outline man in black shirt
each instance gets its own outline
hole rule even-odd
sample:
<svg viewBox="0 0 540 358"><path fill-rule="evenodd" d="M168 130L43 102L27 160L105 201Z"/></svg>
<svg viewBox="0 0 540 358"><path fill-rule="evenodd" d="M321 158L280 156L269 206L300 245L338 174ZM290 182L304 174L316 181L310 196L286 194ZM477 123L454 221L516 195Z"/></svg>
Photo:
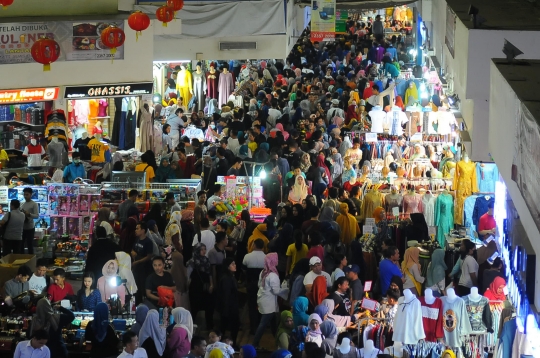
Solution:
<svg viewBox="0 0 540 358"><path fill-rule="evenodd" d="M132 265L132 269L136 283L138 287L143 287L146 279L152 270L151 259L153 255L153 245L151 239L147 238L147 230L146 223L141 222L136 225L135 234L138 240L134 245L131 255L134 261ZM135 296L138 304L142 301L143 294L143 290L138 290Z"/></svg>
<svg viewBox="0 0 540 358"><path fill-rule="evenodd" d="M341 276L335 281L333 286L334 292L329 295L328 298L334 300L335 306L334 314L342 316L350 316L351 303L350 299L350 295L348 294L349 284L349 280L345 277Z"/></svg>
<svg viewBox="0 0 540 358"><path fill-rule="evenodd" d="M176 287L173 280L172 275L168 272L164 271L165 261L161 256L155 256L152 260L152 265L154 272L147 277L145 286L146 290L146 298L153 304L157 307L165 307L165 305L159 305L158 287L162 286L173 291L176 291Z"/></svg>
<svg viewBox="0 0 540 358"><path fill-rule="evenodd" d="M218 176L223 176L227 175L227 172L229 168L229 164L226 158L225 159L226 151L223 147L218 147L216 153L218 160L218 162L216 166L216 172Z"/></svg>

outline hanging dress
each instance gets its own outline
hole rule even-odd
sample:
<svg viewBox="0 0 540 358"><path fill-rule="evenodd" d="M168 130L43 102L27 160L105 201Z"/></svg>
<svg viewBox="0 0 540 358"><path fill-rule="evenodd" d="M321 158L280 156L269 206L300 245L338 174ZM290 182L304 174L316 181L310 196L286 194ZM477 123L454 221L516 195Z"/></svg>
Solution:
<svg viewBox="0 0 540 358"><path fill-rule="evenodd" d="M454 175L453 188L456 192L456 201L454 209L454 220L456 224L463 225L464 200L474 192L478 192L478 188L476 174L476 165L473 161L466 162L462 160L457 163L455 173Z"/></svg>
<svg viewBox="0 0 540 358"><path fill-rule="evenodd" d="M140 151L144 153L148 150L154 150L153 143L153 131L152 118L152 114L142 107L140 115L140 125L139 129L140 143Z"/></svg>
<svg viewBox="0 0 540 358"><path fill-rule="evenodd" d="M203 110L205 103L205 93L207 89L207 85L205 76L204 72L198 73L195 70L192 74L193 78L193 93L197 98L197 107L198 111Z"/></svg>

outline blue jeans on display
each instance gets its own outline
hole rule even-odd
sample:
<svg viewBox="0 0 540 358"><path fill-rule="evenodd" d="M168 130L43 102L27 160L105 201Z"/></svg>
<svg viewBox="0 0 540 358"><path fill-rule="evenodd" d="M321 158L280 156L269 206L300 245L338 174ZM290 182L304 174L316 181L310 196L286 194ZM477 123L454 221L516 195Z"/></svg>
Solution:
<svg viewBox="0 0 540 358"><path fill-rule="evenodd" d="M271 323L272 325L272 332L276 332L275 325L276 327L275 320L275 313L271 313L267 314L262 314L262 316L258 327L255 334L253 344L254 348L259 346L260 339L261 339L268 324Z"/></svg>

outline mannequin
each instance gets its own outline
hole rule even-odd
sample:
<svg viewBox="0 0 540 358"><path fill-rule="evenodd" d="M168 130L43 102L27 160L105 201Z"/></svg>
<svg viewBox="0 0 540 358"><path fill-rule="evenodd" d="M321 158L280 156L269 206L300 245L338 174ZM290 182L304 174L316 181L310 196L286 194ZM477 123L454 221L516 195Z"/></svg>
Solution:
<svg viewBox="0 0 540 358"><path fill-rule="evenodd" d="M391 148L387 153L384 160L384 165L385 167L389 167L391 163L395 162L394 158L392 154L393 154L393 150Z"/></svg>
<svg viewBox="0 0 540 358"><path fill-rule="evenodd" d="M469 296L470 299L475 302L478 302L482 297L478 292L478 288L476 287L472 287L471 290L471 292Z"/></svg>
<svg viewBox="0 0 540 358"><path fill-rule="evenodd" d="M426 220L427 225L430 226L434 226L435 224L435 211L436 197L432 194L431 190L428 190L422 197L422 211Z"/></svg>
<svg viewBox="0 0 540 358"><path fill-rule="evenodd" d="M472 287L469 295L463 297L466 307L471 327L474 332L493 332L493 318L488 299L478 293L478 287Z"/></svg>
<svg viewBox="0 0 540 358"><path fill-rule="evenodd" d="M100 99L99 102L98 117L104 117L108 116L107 111L108 103L106 99Z"/></svg>
<svg viewBox="0 0 540 358"><path fill-rule="evenodd" d="M182 99L184 104L188 104L191 99L193 93L192 82L192 77L191 72L188 71L185 64L180 64L181 70L177 74L177 90L179 94Z"/></svg>
<svg viewBox="0 0 540 358"><path fill-rule="evenodd" d="M424 329L426 336L425 340L427 341L434 342L444 337L442 307L442 303L441 299L434 297L432 289L425 289L425 296L420 298L422 309L422 320Z"/></svg>
<svg viewBox="0 0 540 358"><path fill-rule="evenodd" d="M421 303L409 289L405 289L403 292L404 296L399 298L398 303L398 308L394 320L394 331L392 339L395 342L400 342L404 344L417 344L419 340L423 339L426 337L423 326L422 319L422 312Z"/></svg>
<svg viewBox="0 0 540 358"><path fill-rule="evenodd" d="M403 196L399 193L397 187L392 185L391 190L391 194L388 194L385 198L386 212L391 213L394 207L398 207L400 212L401 212L401 208L403 201Z"/></svg>
<svg viewBox="0 0 540 358"><path fill-rule="evenodd" d="M436 238L440 246L444 247L446 241L445 234L449 233L454 227L454 213L453 209L454 203L454 199L452 195L445 191L438 196L435 202L435 226L437 226L437 233Z"/></svg>
<svg viewBox="0 0 540 358"><path fill-rule="evenodd" d="M94 136L96 134L102 134L103 132L102 124L101 121L97 121L94 127L93 132Z"/></svg>
<svg viewBox="0 0 540 358"><path fill-rule="evenodd" d="M386 122L389 126L389 134L399 136L403 134L403 130L402 125L408 122L409 120L405 113L401 109L400 107L394 105L390 111L386 115Z"/></svg>
<svg viewBox="0 0 540 358"><path fill-rule="evenodd" d="M140 120L139 134L140 152L145 152L153 149L154 135L153 131L152 114L149 106L146 102L140 112L139 116Z"/></svg>
<svg viewBox="0 0 540 358"><path fill-rule="evenodd" d="M218 97L219 72L215 70L215 65L213 61L210 65L210 70L206 74L206 86L207 90L206 95L209 98L213 99L217 99Z"/></svg>
<svg viewBox="0 0 540 358"><path fill-rule="evenodd" d="M81 160L89 161L91 158L91 152L89 148L88 147L88 143L90 142L90 138L88 136L88 132L84 131L83 131L80 138L75 141L73 145L73 149L81 154Z"/></svg>
<svg viewBox="0 0 540 358"><path fill-rule="evenodd" d="M360 357L363 358L373 358L377 357L378 354L382 352L374 346L374 344L373 340L367 340L364 348L360 349Z"/></svg>
<svg viewBox="0 0 540 358"><path fill-rule="evenodd" d="M371 132L374 133L383 133L384 131L384 125L387 120L387 116L386 112L384 112L382 107L380 106L376 106L372 108L372 109L369 113L370 118L372 123L371 128Z"/></svg>
<svg viewBox="0 0 540 358"><path fill-rule="evenodd" d="M394 345L389 347L385 348L384 353L398 358L403 357L403 344L400 342L395 342Z"/></svg>
<svg viewBox="0 0 540 358"><path fill-rule="evenodd" d="M106 163L106 157L105 155L109 148L107 144L102 142L101 134L95 134L93 138L88 142L88 147L91 151L91 161L94 163Z"/></svg>
<svg viewBox="0 0 540 358"><path fill-rule="evenodd" d="M232 75L226 67L222 67L222 72L219 77L218 88L219 92L218 107L221 109L227 102L230 95L234 90L234 83Z"/></svg>
<svg viewBox="0 0 540 358"><path fill-rule="evenodd" d="M427 304L431 304L430 305L434 303L436 298L433 296L433 292L432 289L429 288L425 290L425 296L424 298Z"/></svg>
<svg viewBox="0 0 540 358"><path fill-rule="evenodd" d="M453 183L453 187L456 191L456 197L454 211L454 220L456 224L463 225L464 200L474 192L478 192L478 184L476 174L476 165L470 161L466 156L467 161L463 160L457 163Z"/></svg>
<svg viewBox="0 0 540 358"><path fill-rule="evenodd" d="M192 73L193 79L193 90L194 94L197 98L197 110L200 111L204 109L205 103L205 95L207 91L207 82L204 73L201 68L201 62L197 62L196 66L196 70Z"/></svg>
<svg viewBox="0 0 540 358"><path fill-rule="evenodd" d="M415 194L414 187L410 186L408 193L403 197L403 208L404 212L408 214L415 213L421 213L423 208L422 205L422 198L419 194Z"/></svg>
<svg viewBox="0 0 540 358"><path fill-rule="evenodd" d="M453 303L458 297L455 293L455 292L454 288L449 288L446 290L446 294L447 300L448 302Z"/></svg>
<svg viewBox="0 0 540 358"><path fill-rule="evenodd" d="M23 152L23 156L27 157L28 167L42 167L42 157L45 153L44 148L39 144L35 138L32 138L29 145L26 146Z"/></svg>
<svg viewBox="0 0 540 358"><path fill-rule="evenodd" d="M384 166L381 171L383 178L386 178L390 172L390 170L388 166Z"/></svg>
<svg viewBox="0 0 540 358"><path fill-rule="evenodd" d="M57 136L53 136L50 143L47 147L47 154L49 161L49 167L61 168L64 164L64 156L67 162L67 152L63 143L60 143Z"/></svg>

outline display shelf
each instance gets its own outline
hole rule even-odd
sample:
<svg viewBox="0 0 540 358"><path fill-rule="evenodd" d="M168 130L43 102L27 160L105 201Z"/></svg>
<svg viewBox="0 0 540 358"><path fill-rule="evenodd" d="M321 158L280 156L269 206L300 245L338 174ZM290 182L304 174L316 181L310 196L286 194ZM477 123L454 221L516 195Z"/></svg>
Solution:
<svg viewBox="0 0 540 358"><path fill-rule="evenodd" d="M31 124L24 122L12 120L8 121L0 121L0 125L9 124L15 124L27 126L34 127L45 127L45 124Z"/></svg>

